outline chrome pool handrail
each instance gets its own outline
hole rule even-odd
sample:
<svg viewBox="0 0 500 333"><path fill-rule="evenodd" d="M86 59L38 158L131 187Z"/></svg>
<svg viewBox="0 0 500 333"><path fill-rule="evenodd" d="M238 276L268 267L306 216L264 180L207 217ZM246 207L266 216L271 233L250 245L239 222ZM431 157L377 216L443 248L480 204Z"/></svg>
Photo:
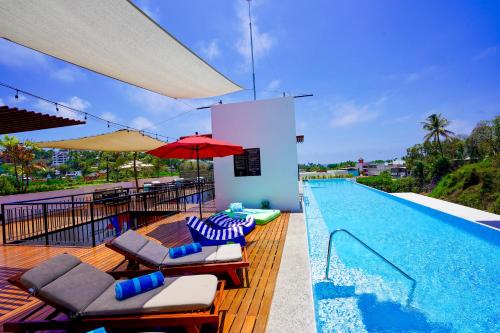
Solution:
<svg viewBox="0 0 500 333"><path fill-rule="evenodd" d="M328 251L327 258L327 262L325 274L325 279L328 280L330 265L331 248L334 235L339 232L343 232L347 234L354 239L360 243L371 252L377 256L382 259L392 267L395 269L405 277L413 282L412 290L415 288L416 280L409 275L390 261L378 252L372 248L360 239L347 230L345 229L337 229L330 233Z"/></svg>

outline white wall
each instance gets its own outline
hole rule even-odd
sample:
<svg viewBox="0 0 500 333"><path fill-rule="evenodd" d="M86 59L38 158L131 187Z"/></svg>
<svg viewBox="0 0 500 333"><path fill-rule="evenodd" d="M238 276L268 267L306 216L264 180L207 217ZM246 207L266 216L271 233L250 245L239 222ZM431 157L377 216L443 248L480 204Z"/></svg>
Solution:
<svg viewBox="0 0 500 333"><path fill-rule="evenodd" d="M243 202L244 206L254 208L260 208L262 200L270 200L271 208L283 210L294 211L299 211L298 168L294 102L293 97L285 97L275 99L229 104L216 105L212 107L212 133L214 138L241 145L245 148L260 148L261 168L261 176L235 177L234 172L233 157L214 158L214 174L216 201L216 206L218 210L226 209L231 202Z"/></svg>

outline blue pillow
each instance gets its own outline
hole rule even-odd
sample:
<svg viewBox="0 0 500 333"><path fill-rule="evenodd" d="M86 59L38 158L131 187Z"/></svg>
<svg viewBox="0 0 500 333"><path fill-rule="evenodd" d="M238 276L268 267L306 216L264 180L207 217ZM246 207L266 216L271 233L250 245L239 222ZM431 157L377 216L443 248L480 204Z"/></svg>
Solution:
<svg viewBox="0 0 500 333"><path fill-rule="evenodd" d="M202 251L202 247L201 244L196 242L197 243L192 243L183 245L178 247L170 248L169 251L169 256L172 258L177 258L181 257L200 252Z"/></svg>
<svg viewBox="0 0 500 333"><path fill-rule="evenodd" d="M156 271L156 272L131 279L121 282L117 282L115 285L115 295L118 300L123 300L156 288L164 284L164 276L160 271Z"/></svg>
<svg viewBox="0 0 500 333"><path fill-rule="evenodd" d="M229 207L232 212L241 212L243 211L243 207L242 203L231 203Z"/></svg>

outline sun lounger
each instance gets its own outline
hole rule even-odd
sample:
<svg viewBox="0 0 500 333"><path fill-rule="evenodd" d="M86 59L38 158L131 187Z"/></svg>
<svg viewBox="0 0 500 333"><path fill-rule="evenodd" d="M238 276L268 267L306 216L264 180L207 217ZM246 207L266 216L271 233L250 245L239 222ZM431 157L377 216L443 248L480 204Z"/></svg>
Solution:
<svg viewBox="0 0 500 333"><path fill-rule="evenodd" d="M242 246L246 245L245 235L242 227L238 226L222 229L213 227L208 223L195 216L186 218L186 223L191 233L193 240L200 243L204 246L229 244L234 243L238 243Z"/></svg>
<svg viewBox="0 0 500 333"><path fill-rule="evenodd" d="M180 326L186 327L188 332L199 332L200 326L204 324L218 325L219 319L219 308L222 302L224 282L218 282L214 275L200 275L165 278L164 285L136 296L120 301L115 298L115 280L112 276L84 263L77 257L67 254L60 254L23 273L10 277L9 282L44 302L39 308L20 319L4 323L4 332L32 332L40 330L65 330L69 332L87 331L101 327L108 329L126 329L127 331L154 330L165 327ZM37 317L37 313L45 319L28 319ZM46 306L53 307L56 311L48 310Z"/></svg>
<svg viewBox="0 0 500 333"><path fill-rule="evenodd" d="M241 285L241 280L237 272L239 269L243 269L249 267L246 250L238 244L231 244L215 246L203 246L201 252L174 259L170 257L168 248L139 234L132 230L130 230L106 243L107 247L123 255L129 262L129 268L135 266L132 264L140 264L148 268L146 269L136 269L118 270L116 268L108 273L116 277L133 277L143 274L148 271L160 269L165 275L180 275L210 273L227 273L233 284L237 286Z"/></svg>
<svg viewBox="0 0 500 333"><path fill-rule="evenodd" d="M207 221L212 224L213 227L218 229L223 228L223 229L237 226L241 226L245 235L246 235L256 228L256 221L252 217L240 218L233 218L229 216L222 212L214 215L208 218Z"/></svg>

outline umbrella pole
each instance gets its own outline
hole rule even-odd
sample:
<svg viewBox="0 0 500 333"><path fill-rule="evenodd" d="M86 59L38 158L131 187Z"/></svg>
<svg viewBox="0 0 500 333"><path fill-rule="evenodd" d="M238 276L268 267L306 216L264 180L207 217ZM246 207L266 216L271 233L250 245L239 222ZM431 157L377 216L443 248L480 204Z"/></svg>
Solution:
<svg viewBox="0 0 500 333"><path fill-rule="evenodd" d="M137 152L134 152L133 159L134 176L135 180L136 189L140 188L139 187L138 183L137 170L136 164L137 156Z"/></svg>
<svg viewBox="0 0 500 333"><path fill-rule="evenodd" d="M197 181L196 181L198 189L199 201L199 209L200 219L202 219L202 201L203 193L201 193L200 181L200 177L199 158L199 149L197 145L196 149L197 165Z"/></svg>

